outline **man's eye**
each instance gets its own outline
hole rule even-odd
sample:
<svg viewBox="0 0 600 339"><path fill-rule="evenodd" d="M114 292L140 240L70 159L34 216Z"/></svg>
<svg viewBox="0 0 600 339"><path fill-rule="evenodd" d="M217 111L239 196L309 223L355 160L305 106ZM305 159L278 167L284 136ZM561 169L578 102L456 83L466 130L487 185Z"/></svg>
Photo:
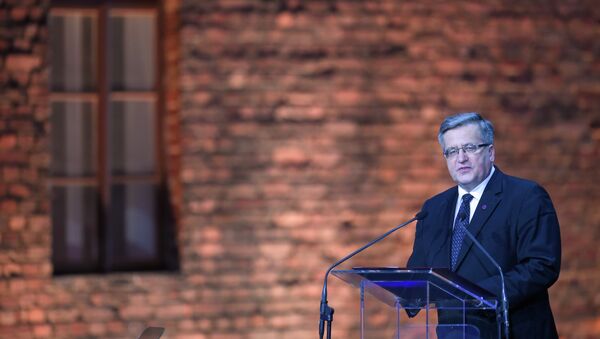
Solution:
<svg viewBox="0 0 600 339"><path fill-rule="evenodd" d="M463 149L468 152L472 152L476 150L477 148L477 146L470 144L466 145L465 145Z"/></svg>
<svg viewBox="0 0 600 339"><path fill-rule="evenodd" d="M447 152L448 155L453 155L457 153L458 153L458 149L456 148L450 148L452 149L448 149Z"/></svg>

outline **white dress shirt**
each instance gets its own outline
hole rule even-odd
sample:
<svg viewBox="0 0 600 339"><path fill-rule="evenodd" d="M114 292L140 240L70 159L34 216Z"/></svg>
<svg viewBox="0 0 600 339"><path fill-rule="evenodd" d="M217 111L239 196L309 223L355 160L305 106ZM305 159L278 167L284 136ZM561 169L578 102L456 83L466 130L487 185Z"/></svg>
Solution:
<svg viewBox="0 0 600 339"><path fill-rule="evenodd" d="M468 193L474 197L473 198L470 203L470 209L469 222L470 222L475 212L479 202L487 185L491 178L495 170L494 166L492 166L490 173L479 185L475 187L472 191L468 192L464 189L458 185L458 196L457 203L455 207L454 219L455 221L462 201L462 196Z"/></svg>

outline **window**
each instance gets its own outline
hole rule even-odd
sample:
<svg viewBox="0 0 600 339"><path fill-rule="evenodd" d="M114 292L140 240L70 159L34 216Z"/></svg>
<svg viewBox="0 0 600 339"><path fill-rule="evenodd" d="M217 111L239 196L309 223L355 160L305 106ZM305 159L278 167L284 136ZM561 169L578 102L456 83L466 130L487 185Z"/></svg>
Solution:
<svg viewBox="0 0 600 339"><path fill-rule="evenodd" d="M50 174L51 207L53 231L53 261L55 274L172 268L173 247L172 224L169 220L164 170L161 166L162 152L161 140L162 102L160 71L158 18L159 13L156 1L138 1L115 2L91 1L95 4L87 7L73 7L71 1L54 1L49 16L51 161Z"/></svg>

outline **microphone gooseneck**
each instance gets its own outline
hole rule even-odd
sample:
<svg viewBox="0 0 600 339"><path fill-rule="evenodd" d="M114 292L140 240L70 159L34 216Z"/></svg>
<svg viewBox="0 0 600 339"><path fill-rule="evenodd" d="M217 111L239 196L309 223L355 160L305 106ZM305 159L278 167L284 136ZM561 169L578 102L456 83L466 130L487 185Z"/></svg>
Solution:
<svg viewBox="0 0 600 339"><path fill-rule="evenodd" d="M491 261L498 271L500 276L501 286L502 311L505 334L505 338L508 339L509 337L509 329L508 306L508 301L506 295L505 281L502 269L500 266L483 246L472 234L465 226L465 233L471 240L487 258ZM463 213L460 217L465 218L467 214Z"/></svg>
<svg viewBox="0 0 600 339"><path fill-rule="evenodd" d="M325 331L325 324L327 324L327 339L331 339L331 325L333 321L333 317L334 309L328 305L327 296L327 283L329 274L333 269L354 256L359 253L385 238L394 232L417 220L422 220L427 216L428 212L426 211L420 211L411 219L397 226L380 236L347 255L329 267L325 274L322 292L320 307L319 334L319 338L323 339Z"/></svg>

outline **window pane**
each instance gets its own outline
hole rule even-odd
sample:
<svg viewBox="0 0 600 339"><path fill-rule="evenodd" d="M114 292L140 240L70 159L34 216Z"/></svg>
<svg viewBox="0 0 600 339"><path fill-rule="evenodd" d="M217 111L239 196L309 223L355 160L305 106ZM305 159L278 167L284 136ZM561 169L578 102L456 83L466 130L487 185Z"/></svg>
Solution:
<svg viewBox="0 0 600 339"><path fill-rule="evenodd" d="M82 92L95 90L97 81L96 66L97 62L96 39L96 17L90 14L73 13L73 14L50 15L49 20L50 54L50 66L51 74L50 78L51 88L54 91Z"/></svg>
<svg viewBox="0 0 600 339"><path fill-rule="evenodd" d="M111 193L113 208L110 216L116 239L114 250L115 266L120 267L135 263L155 264L158 260L158 252L156 194L155 184L137 183L123 185L114 185Z"/></svg>
<svg viewBox="0 0 600 339"><path fill-rule="evenodd" d="M126 174L130 175L155 174L155 145L156 141L155 114L154 102L150 100L146 101L131 101L114 101L111 103L110 132L110 137L112 145L112 173L116 175Z"/></svg>
<svg viewBox="0 0 600 339"><path fill-rule="evenodd" d="M130 14L118 13L112 13L109 22L111 43L113 47L110 51L111 59L111 74L112 84L111 88L116 91L146 91L155 89L156 47L156 38L155 17L155 13L134 13Z"/></svg>
<svg viewBox="0 0 600 339"><path fill-rule="evenodd" d="M95 187L87 187L67 186L65 187L53 187L51 192L52 196L51 206L52 210L53 236L53 258L56 272L68 271L74 268L81 268L85 270L94 270L98 262L97 206L97 193Z"/></svg>
<svg viewBox="0 0 600 339"><path fill-rule="evenodd" d="M97 124L93 114L94 106L91 102L79 101L66 101L64 102L53 102L51 106L51 114L50 118L51 128L51 171L53 176L62 176L77 177L95 175L97 166L96 159L96 136Z"/></svg>

